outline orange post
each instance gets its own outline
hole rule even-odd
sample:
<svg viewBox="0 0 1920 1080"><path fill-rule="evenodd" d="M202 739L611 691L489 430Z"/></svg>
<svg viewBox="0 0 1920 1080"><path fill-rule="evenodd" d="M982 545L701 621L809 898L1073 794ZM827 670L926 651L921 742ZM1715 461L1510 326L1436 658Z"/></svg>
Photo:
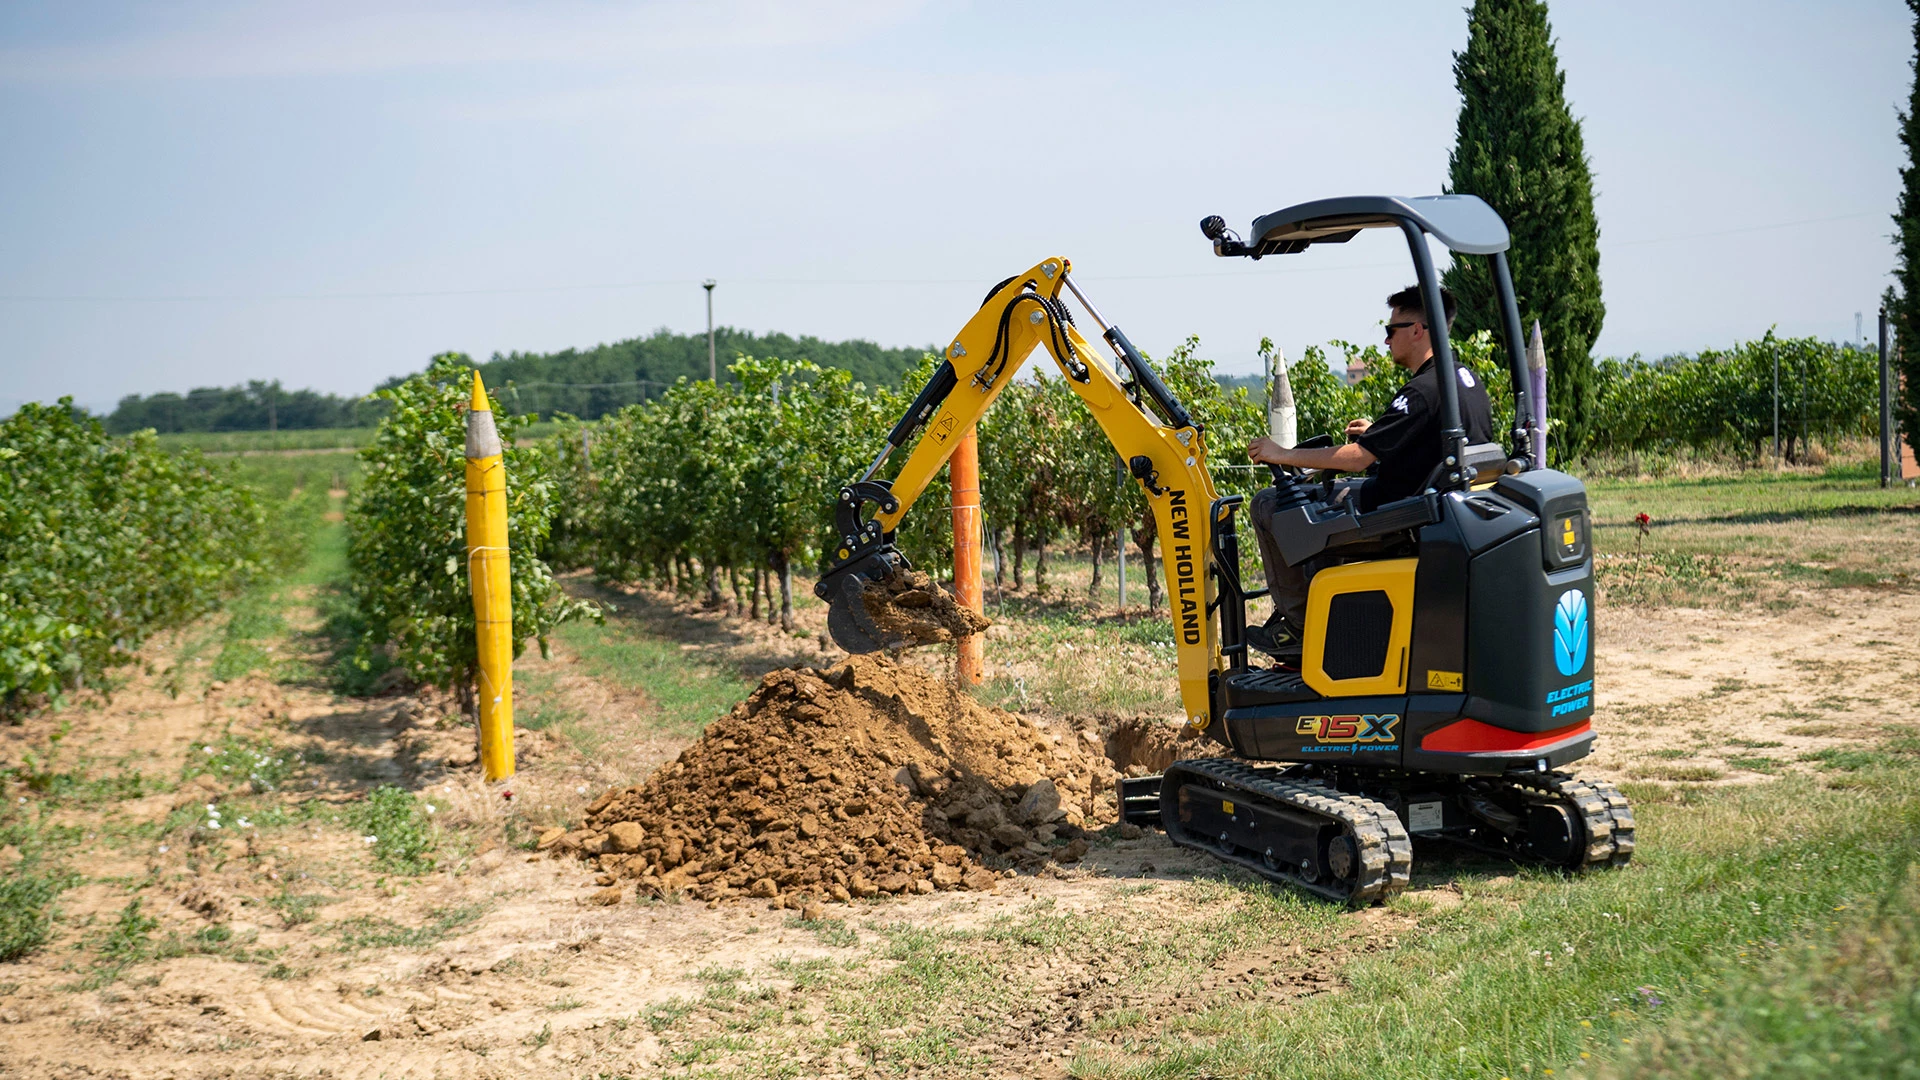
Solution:
<svg viewBox="0 0 1920 1080"><path fill-rule="evenodd" d="M955 597L957 603L977 613L984 613L981 567L981 528L977 429L970 427L960 440L949 462L949 475L953 506ZM963 685L978 684L984 677L984 635L972 634L958 640L957 680Z"/></svg>

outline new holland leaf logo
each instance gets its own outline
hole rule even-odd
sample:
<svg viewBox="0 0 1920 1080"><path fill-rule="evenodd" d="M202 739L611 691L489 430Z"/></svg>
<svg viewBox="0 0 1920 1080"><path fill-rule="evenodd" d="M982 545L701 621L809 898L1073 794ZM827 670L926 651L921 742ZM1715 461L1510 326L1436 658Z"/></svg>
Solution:
<svg viewBox="0 0 1920 1080"><path fill-rule="evenodd" d="M1589 644L1589 630L1588 607L1584 593L1578 589L1569 589L1559 599L1554 610L1554 661L1559 672L1566 677L1578 674L1585 665Z"/></svg>

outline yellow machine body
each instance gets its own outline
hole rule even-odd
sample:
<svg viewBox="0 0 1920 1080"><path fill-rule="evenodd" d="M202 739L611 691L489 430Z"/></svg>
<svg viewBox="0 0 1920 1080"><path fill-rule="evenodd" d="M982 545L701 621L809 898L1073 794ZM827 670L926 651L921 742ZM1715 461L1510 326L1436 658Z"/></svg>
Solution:
<svg viewBox="0 0 1920 1080"><path fill-rule="evenodd" d="M1325 567L1313 576L1309 589L1301 671L1305 683L1325 698L1405 694L1407 658L1411 643L1417 558L1398 558ZM1380 668L1372 670L1377 656Z"/></svg>

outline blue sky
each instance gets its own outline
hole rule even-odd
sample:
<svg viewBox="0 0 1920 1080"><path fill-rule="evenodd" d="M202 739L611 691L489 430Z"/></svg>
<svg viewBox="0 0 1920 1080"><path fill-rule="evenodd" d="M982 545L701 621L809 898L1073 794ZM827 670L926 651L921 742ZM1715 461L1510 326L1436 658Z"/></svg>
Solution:
<svg viewBox="0 0 1920 1080"><path fill-rule="evenodd" d="M1457 106L1450 55L1465 42L1463 4L783 3L720 0L699 4L41 4L0 6L0 407L67 394L102 409L124 394L269 378L346 394L422 365L434 351L550 350L705 324L701 278L718 278L717 320L749 329L921 345L950 337L991 284L1049 255L1067 255L1102 311L1154 354L1195 333L1223 371L1254 371L1257 341L1269 335L1291 355L1329 338L1373 339L1385 294L1411 279L1403 247L1382 233L1334 250L1252 264L1214 259L1194 223L1215 212L1242 229L1253 216L1302 199L1359 192L1430 193L1442 187ZM1910 26L1902 3L1555 2L1559 55L1595 170L1607 317L1599 354L1692 350L1765 332L1849 337L1887 283L1900 156L1895 115L1909 88Z"/></svg>

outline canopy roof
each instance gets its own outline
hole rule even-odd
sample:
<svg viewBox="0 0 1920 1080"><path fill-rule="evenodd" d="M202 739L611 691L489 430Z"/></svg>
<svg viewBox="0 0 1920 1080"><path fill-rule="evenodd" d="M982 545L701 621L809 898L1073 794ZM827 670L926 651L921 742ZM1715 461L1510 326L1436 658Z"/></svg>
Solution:
<svg viewBox="0 0 1920 1080"><path fill-rule="evenodd" d="M1385 196L1351 196L1309 201L1255 218L1247 243L1248 253L1257 256L1296 253L1314 244L1347 242L1363 228L1396 227L1407 219L1458 253L1484 255L1505 251L1509 245L1509 232L1498 214L1480 198L1469 194L1415 197Z"/></svg>

